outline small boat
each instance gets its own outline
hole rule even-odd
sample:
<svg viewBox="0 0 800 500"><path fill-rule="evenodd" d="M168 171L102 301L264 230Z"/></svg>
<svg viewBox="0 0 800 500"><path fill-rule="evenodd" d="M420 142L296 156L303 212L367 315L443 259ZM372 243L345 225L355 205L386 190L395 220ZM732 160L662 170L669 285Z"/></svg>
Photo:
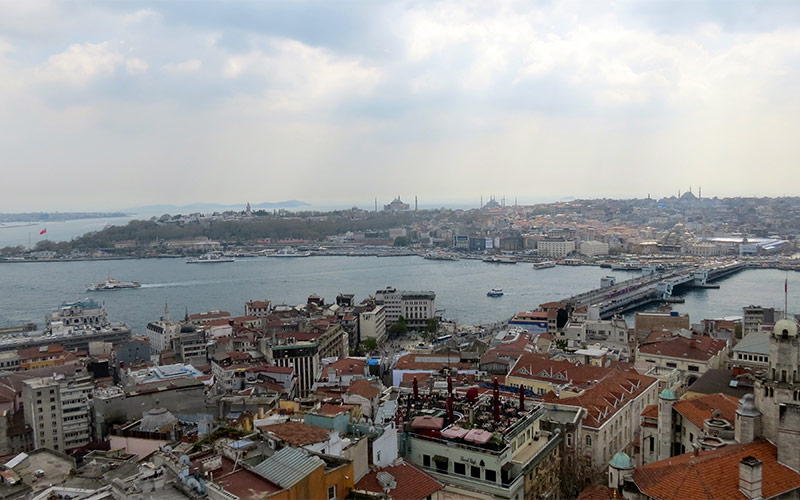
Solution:
<svg viewBox="0 0 800 500"><path fill-rule="evenodd" d="M92 284L87 288L87 291L100 291L113 290L124 289L137 288L141 287L141 283L137 281L126 282L124 281L118 281L109 277L105 282Z"/></svg>
<svg viewBox="0 0 800 500"><path fill-rule="evenodd" d="M543 261L541 262L537 262L533 264L533 268L536 269L544 269L556 267L556 262L552 261Z"/></svg>
<svg viewBox="0 0 800 500"><path fill-rule="evenodd" d="M292 247L287 247L274 253L266 255L269 257L306 257L311 256L311 252L307 251L301 252L296 249Z"/></svg>
<svg viewBox="0 0 800 500"><path fill-rule="evenodd" d="M186 259L186 263L220 263L235 262L235 257L225 256L220 253L216 252L210 252L212 253L207 253L198 258L190 258Z"/></svg>
<svg viewBox="0 0 800 500"><path fill-rule="evenodd" d="M502 289L496 288L494 288L487 292L487 296L490 297L500 297L504 295L504 293Z"/></svg>

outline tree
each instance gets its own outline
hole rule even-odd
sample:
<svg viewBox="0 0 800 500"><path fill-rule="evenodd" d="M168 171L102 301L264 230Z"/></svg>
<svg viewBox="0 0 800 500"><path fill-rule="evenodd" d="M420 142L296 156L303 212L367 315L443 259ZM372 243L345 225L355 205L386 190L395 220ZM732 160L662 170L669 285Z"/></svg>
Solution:
<svg viewBox="0 0 800 500"><path fill-rule="evenodd" d="M396 247L403 247L408 246L409 242L409 241L408 237L404 236L400 236L395 238L393 245Z"/></svg>
<svg viewBox="0 0 800 500"><path fill-rule="evenodd" d="M431 333L436 333L438 330L438 320L434 318L435 319L432 319L428 320L426 327L426 332Z"/></svg>
<svg viewBox="0 0 800 500"><path fill-rule="evenodd" d="M373 351L377 349L377 339L373 338L367 338L362 344L364 351L369 352Z"/></svg>
<svg viewBox="0 0 800 500"><path fill-rule="evenodd" d="M394 337L404 335L408 332L408 327L406 321L404 317L400 316L395 324L391 326L389 330L390 334Z"/></svg>

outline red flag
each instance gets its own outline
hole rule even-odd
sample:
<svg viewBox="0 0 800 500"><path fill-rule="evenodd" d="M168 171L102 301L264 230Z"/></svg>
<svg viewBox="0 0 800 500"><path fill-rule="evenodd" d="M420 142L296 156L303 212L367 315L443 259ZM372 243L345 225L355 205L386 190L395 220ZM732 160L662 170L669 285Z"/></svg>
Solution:
<svg viewBox="0 0 800 500"><path fill-rule="evenodd" d="M41 230L39 234L42 235L46 233L47 232L46 228L42 230Z"/></svg>

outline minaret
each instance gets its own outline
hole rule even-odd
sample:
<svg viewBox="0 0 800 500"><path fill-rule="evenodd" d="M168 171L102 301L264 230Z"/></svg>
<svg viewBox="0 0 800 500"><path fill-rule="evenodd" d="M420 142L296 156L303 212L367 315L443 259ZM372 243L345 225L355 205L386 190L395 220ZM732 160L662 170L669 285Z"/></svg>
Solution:
<svg viewBox="0 0 800 500"><path fill-rule="evenodd" d="M482 194L480 197L480 207L478 208L482 208L483 207Z"/></svg>
<svg viewBox="0 0 800 500"><path fill-rule="evenodd" d="M168 303L166 299L165 301L164 316L164 320L165 322L169 322L169 314Z"/></svg>
<svg viewBox="0 0 800 500"><path fill-rule="evenodd" d="M378 211L377 198L376 196L374 203L375 209L374 211L376 212Z"/></svg>
<svg viewBox="0 0 800 500"><path fill-rule="evenodd" d="M673 429L672 414L672 408L677 398L671 389L666 388L659 394L658 409L658 437L657 460L663 460L672 456Z"/></svg>
<svg viewBox="0 0 800 500"><path fill-rule="evenodd" d="M418 199L416 194L415 196L415 212L417 212L418 208Z"/></svg>
<svg viewBox="0 0 800 500"><path fill-rule="evenodd" d="M698 198L702 198L702 186L699 186L698 191Z"/></svg>

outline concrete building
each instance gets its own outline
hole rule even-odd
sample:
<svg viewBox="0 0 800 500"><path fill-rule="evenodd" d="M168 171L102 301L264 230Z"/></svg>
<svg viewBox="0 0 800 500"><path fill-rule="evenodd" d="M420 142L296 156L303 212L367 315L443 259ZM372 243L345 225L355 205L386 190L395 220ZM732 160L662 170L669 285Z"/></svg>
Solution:
<svg viewBox="0 0 800 500"><path fill-rule="evenodd" d="M768 308L751 305L743 307L743 313L742 336L746 335L753 332L757 332L761 331L763 325L772 326L782 316L782 312L773 308Z"/></svg>
<svg viewBox="0 0 800 500"><path fill-rule="evenodd" d="M636 351L637 364L649 367L654 366L677 369L681 372L683 383L688 386L695 382L703 373L710 369L724 368L728 358L728 343L724 340L693 334L685 330L677 332L655 332L649 335L646 340L638 345Z"/></svg>
<svg viewBox="0 0 800 500"><path fill-rule="evenodd" d="M429 321L436 318L435 299L435 293L431 291L398 291L394 288L390 287L376 292L376 303L384 306L385 311L386 325L390 327L396 323L400 317L404 318L410 330L421 330L426 327Z"/></svg>
<svg viewBox="0 0 800 500"><path fill-rule="evenodd" d="M145 334L153 351L157 353L162 351L171 349L173 338L181 331L181 324L170 320L168 307L166 305L164 315L157 321L151 322L147 324Z"/></svg>
<svg viewBox="0 0 800 500"><path fill-rule="evenodd" d="M591 257L602 255L608 255L609 251L609 247L608 243L597 241L583 241L580 245L580 253L586 256Z"/></svg>
<svg viewBox="0 0 800 500"><path fill-rule="evenodd" d="M558 238L559 239L545 239L537 242L537 248L539 255L560 258L562 258L575 251L575 241Z"/></svg>
<svg viewBox="0 0 800 500"><path fill-rule="evenodd" d="M637 340L643 340L651 333L655 331L660 331L684 329L690 329L691 327L689 314L674 312L663 313L659 312L636 312L634 316L634 332Z"/></svg>
<svg viewBox="0 0 800 500"><path fill-rule="evenodd" d="M362 341L369 338L374 338L380 346L386 339L387 334L386 325L386 315L384 306L378 305L371 308L373 310L361 312L358 317L360 334Z"/></svg>
<svg viewBox="0 0 800 500"><path fill-rule="evenodd" d="M261 318L265 317L269 315L271 311L271 302L268 300L259 301L257 300L252 300L245 303L244 312L244 316L253 316Z"/></svg>
<svg viewBox="0 0 800 500"><path fill-rule="evenodd" d="M93 436L92 421L92 394L94 387L88 375L70 377L58 376L31 379L24 381L22 396L26 422L33 430L34 448L43 447L62 452L85 445L91 441Z"/></svg>
<svg viewBox="0 0 800 500"><path fill-rule="evenodd" d="M731 356L729 364L731 368L738 368L755 371L768 369L769 365L770 345L770 334L758 331L746 334L731 350Z"/></svg>

